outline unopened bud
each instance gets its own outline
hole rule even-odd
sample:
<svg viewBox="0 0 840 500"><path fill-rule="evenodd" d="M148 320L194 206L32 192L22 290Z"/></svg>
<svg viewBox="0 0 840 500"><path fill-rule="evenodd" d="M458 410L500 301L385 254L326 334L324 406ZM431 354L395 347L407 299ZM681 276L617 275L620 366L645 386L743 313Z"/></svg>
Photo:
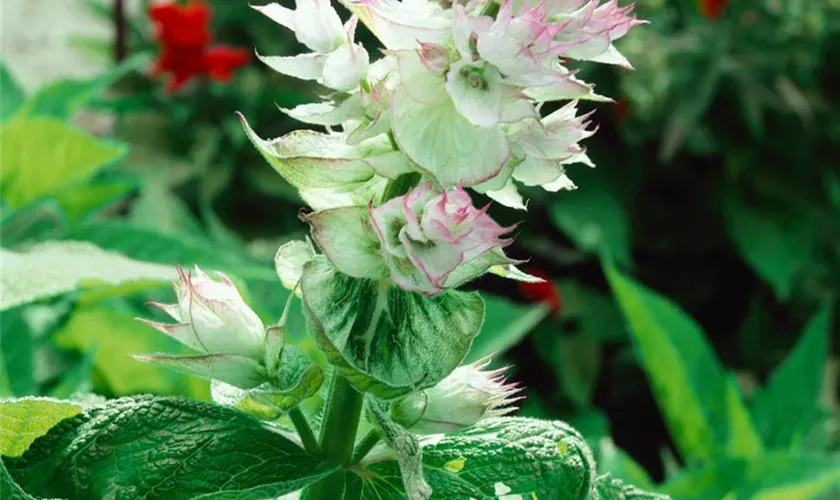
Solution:
<svg viewBox="0 0 840 500"><path fill-rule="evenodd" d="M393 419L413 432L420 434L436 434L453 432L469 427L486 418L502 416L515 411L513 403L522 398L514 396L521 390L516 384L508 384L502 375L506 368L490 371L481 370L491 363L489 358L485 358L475 363L458 368L434 387L410 395L393 404L391 410Z"/></svg>

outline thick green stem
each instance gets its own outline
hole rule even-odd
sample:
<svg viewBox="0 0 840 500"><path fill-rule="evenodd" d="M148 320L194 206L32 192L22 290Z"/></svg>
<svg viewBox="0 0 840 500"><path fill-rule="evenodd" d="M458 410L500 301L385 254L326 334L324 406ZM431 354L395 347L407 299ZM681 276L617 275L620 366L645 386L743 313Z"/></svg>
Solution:
<svg viewBox="0 0 840 500"><path fill-rule="evenodd" d="M363 395L355 390L345 378L335 373L332 380L331 388L320 436L320 455L327 461L350 466L363 404ZM306 490L303 499L308 500L342 500L344 491L345 472L342 468L323 479Z"/></svg>
<svg viewBox="0 0 840 500"><path fill-rule="evenodd" d="M320 448L317 439L312 430L307 419L301 410L297 407L296 407L289 411L289 416L301 440L305 450L314 455L319 454L319 450Z"/></svg>
<svg viewBox="0 0 840 500"><path fill-rule="evenodd" d="M354 452L351 463L355 464L361 461L381 439L381 436L378 430L374 429L369 432L360 442Z"/></svg>

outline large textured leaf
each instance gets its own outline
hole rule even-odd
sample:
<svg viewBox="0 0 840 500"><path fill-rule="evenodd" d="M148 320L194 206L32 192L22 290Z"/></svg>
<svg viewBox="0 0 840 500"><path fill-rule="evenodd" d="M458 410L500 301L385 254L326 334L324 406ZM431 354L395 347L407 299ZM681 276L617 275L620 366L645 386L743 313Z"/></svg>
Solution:
<svg viewBox="0 0 840 500"><path fill-rule="evenodd" d="M595 500L668 500L670 497L646 491L634 485L626 483L620 479L614 478L609 474L606 474L597 478L595 485L595 491L592 497Z"/></svg>
<svg viewBox="0 0 840 500"><path fill-rule="evenodd" d="M551 206L550 213L553 222L569 236L581 250L591 252L606 251L615 262L624 265L631 264L631 234L626 210L613 194L607 190L590 187L563 193L557 196Z"/></svg>
<svg viewBox="0 0 840 500"><path fill-rule="evenodd" d="M2 93L0 93L0 124L8 121L24 102L26 97L23 90L10 72L5 64L0 63L0 88L2 88Z"/></svg>
<svg viewBox="0 0 840 500"><path fill-rule="evenodd" d="M514 303L502 297L483 293L482 297L486 305L486 315L484 323L479 334L475 339L466 361L472 362L489 355L501 355L515 345L531 331L550 314L550 308L545 305L526 306Z"/></svg>
<svg viewBox="0 0 840 500"><path fill-rule="evenodd" d="M0 498L7 500L34 500L36 499L24 491L14 481L6 468L4 463L0 459Z"/></svg>
<svg viewBox="0 0 840 500"><path fill-rule="evenodd" d="M73 291L82 286L118 285L129 282L147 282L158 283L175 277L174 268L130 259L116 253L105 251L89 243L72 241L46 242L35 246L24 253L0 250L4 268L1 281L3 293L0 299L0 310Z"/></svg>
<svg viewBox="0 0 840 500"><path fill-rule="evenodd" d="M814 226L810 218L806 214L779 213L748 206L732 195L724 204L724 212L727 229L732 240L746 262L752 267L756 274L768 283L773 289L778 298L783 299L789 298L796 275L809 260L814 252L816 237Z"/></svg>
<svg viewBox="0 0 840 500"><path fill-rule="evenodd" d="M755 395L753 401L753 416L758 430L765 444L773 448L796 448L800 443L802 438L819 419L818 399L823 385L824 369L828 356L832 303L828 303L816 313L807 325L797 346L785 361L771 376L766 386Z"/></svg>
<svg viewBox="0 0 840 500"><path fill-rule="evenodd" d="M411 391L434 385L457 367L464 358L481 325L484 313L484 303L477 293L448 291L431 298L401 290L384 282L352 278L336 271L325 257L320 256L307 263L301 282L309 331L313 334L330 361L358 389L385 398L395 397Z"/></svg>
<svg viewBox="0 0 840 500"><path fill-rule="evenodd" d="M595 465L590 451L580 434L564 423L524 418L496 418L486 420L467 430L443 436L433 436L421 442L425 475L433 490L432 499L458 499L534 498L583 500L589 498L595 481ZM401 488L399 467L396 461L372 457L364 473L349 476L346 498L377 499L407 499Z"/></svg>
<svg viewBox="0 0 840 500"><path fill-rule="evenodd" d="M209 404L173 398L138 397L119 399L91 409L56 426L45 436L35 441L25 455L9 467L11 474L25 490L36 496L70 498L177 498L254 499L273 498L297 490L331 472L335 467L307 454L277 428L233 410Z"/></svg>
<svg viewBox="0 0 840 500"><path fill-rule="evenodd" d="M35 439L45 434L60 421L78 414L83 409L79 405L69 402L46 398L29 398L0 401L0 455L8 457L17 457L22 455Z"/></svg>
<svg viewBox="0 0 840 500"><path fill-rule="evenodd" d="M752 457L761 453L762 445L733 379L727 375L699 326L674 304L623 275L607 263L605 271L616 298L629 324L632 339L675 443L685 459L691 461L708 461L721 455Z"/></svg>
<svg viewBox="0 0 840 500"><path fill-rule="evenodd" d="M68 322L53 336L55 343L61 347L86 352L93 350L93 367L105 385L104 389L118 396L149 392L160 394L186 395L199 399L207 399L209 395L209 382L157 367L134 359L131 355L152 352L174 352L186 353L187 349L172 339L135 319L136 314L111 308L103 304L77 308L72 314Z"/></svg>
<svg viewBox="0 0 840 500"><path fill-rule="evenodd" d="M3 165L0 192L6 202L13 206L20 206L53 193L72 184L84 181L100 168L120 158L125 152L125 148L119 145L107 143L92 137L57 120L44 118L31 118L23 120L14 120L0 128L0 138L5 145L0 152L0 161Z"/></svg>
<svg viewBox="0 0 840 500"><path fill-rule="evenodd" d="M699 470L687 472L668 482L662 489L676 499L685 500L705 500L713 498L764 500L804 500L826 498L832 498L823 496L826 492L840 484L840 456L800 455L783 452L770 452L759 458L750 460L738 459L723 459Z"/></svg>

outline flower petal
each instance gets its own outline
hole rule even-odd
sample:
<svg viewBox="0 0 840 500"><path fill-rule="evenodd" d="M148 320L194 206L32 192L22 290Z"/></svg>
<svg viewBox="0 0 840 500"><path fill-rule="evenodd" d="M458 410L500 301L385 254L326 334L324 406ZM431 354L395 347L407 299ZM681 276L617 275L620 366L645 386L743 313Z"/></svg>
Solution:
<svg viewBox="0 0 840 500"><path fill-rule="evenodd" d="M493 66L482 63L473 63L463 60L451 66L447 77L446 86L447 91L459 113L468 119L472 124L484 127L491 127L499 124L502 114L504 91L499 72Z"/></svg>
<svg viewBox="0 0 840 500"><path fill-rule="evenodd" d="M324 65L327 57L321 54L313 53L303 54L295 56L263 56L257 53L257 58L275 71L282 74L305 80L316 80L321 78L324 70Z"/></svg>
<svg viewBox="0 0 840 500"><path fill-rule="evenodd" d="M421 170L431 173L443 185L458 185L471 186L487 180L498 174L510 154L510 150L506 136L500 127L479 127L471 123L459 113L450 100L434 105L427 105L413 100L404 89L400 88L395 92L392 100L391 119L395 139L403 151Z"/></svg>

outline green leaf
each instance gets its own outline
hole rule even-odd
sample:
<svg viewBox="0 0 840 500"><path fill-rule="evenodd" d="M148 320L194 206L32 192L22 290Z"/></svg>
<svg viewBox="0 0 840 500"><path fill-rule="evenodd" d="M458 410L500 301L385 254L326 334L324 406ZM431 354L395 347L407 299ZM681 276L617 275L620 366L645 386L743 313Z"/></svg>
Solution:
<svg viewBox="0 0 840 500"><path fill-rule="evenodd" d="M28 398L0 401L0 455L7 457L19 457L26 451L35 439L45 434L63 419L71 417L82 411L81 406L69 402L46 398L26 397Z"/></svg>
<svg viewBox="0 0 840 500"><path fill-rule="evenodd" d="M30 118L35 116L52 117L61 120L67 120L77 111L88 104L102 93L105 89L130 72L144 68L149 64L149 54L140 53L128 58L104 73L88 80L60 80L41 87L20 107L14 117L15 120Z"/></svg>
<svg viewBox="0 0 840 500"><path fill-rule="evenodd" d="M0 244L5 248L11 248L27 242L50 239L60 239L66 229L66 219L65 215L56 201L47 199L31 204L19 209L8 209L4 211L0 220Z"/></svg>
<svg viewBox="0 0 840 500"><path fill-rule="evenodd" d="M134 225L116 221L91 221L74 228L69 235L73 239L89 241L104 249L117 251L130 258L173 266L178 263L187 266L198 265L212 269L231 273L234 277L247 280L254 279L280 284L271 262L262 263L248 256L231 252L220 252L215 244L205 238L192 237L185 234L177 236L169 235Z"/></svg>
<svg viewBox="0 0 840 500"><path fill-rule="evenodd" d="M324 374L322 368L312 364L308 356L300 349L294 346L286 345L283 349L279 365L280 370L273 385L267 383L253 389L243 390L220 381L214 380L211 385L212 398L216 403L233 407L255 416L270 420L276 419L308 398L313 396L317 393L324 381Z"/></svg>
<svg viewBox="0 0 840 500"><path fill-rule="evenodd" d="M137 227L145 228L169 235L178 236L187 235L200 238L205 236L200 223L190 211L186 204L179 198L172 193L161 179L148 180L141 190L140 196L133 205L129 220Z"/></svg>
<svg viewBox="0 0 840 500"><path fill-rule="evenodd" d="M783 364L774 371L765 387L755 395L753 401L753 416L758 430L768 448L794 449L800 446L803 437L819 419L818 400L823 386L824 368L828 360L829 339L831 327L831 315L833 303L829 302L816 313L807 324L799 342Z"/></svg>
<svg viewBox="0 0 840 500"><path fill-rule="evenodd" d="M384 282L352 278L336 271L323 255L306 264L301 282L309 331L314 336L332 364L359 390L384 398L391 398L434 385L454 370L465 357L481 325L484 314L484 303L476 292L447 291L431 298L401 290Z"/></svg>
<svg viewBox="0 0 840 500"><path fill-rule="evenodd" d="M785 300L790 297L794 279L811 258L815 248L816 238L815 229L810 218L804 214L780 213L748 206L735 196L729 196L723 205L726 227L733 242L743 258L750 265L757 275L770 285L779 299Z"/></svg>
<svg viewBox="0 0 840 500"><path fill-rule="evenodd" d="M0 460L0 498L8 500L36 500L36 499L24 491L11 477L2 460Z"/></svg>
<svg viewBox="0 0 840 500"><path fill-rule="evenodd" d="M425 480L423 470L422 451L418 437L410 433L389 418L389 416L378 407L377 403L369 401L368 407L373 419L380 430L383 438L396 456L407 497L411 500L424 500L430 497L432 493L431 488Z"/></svg>
<svg viewBox="0 0 840 500"><path fill-rule="evenodd" d="M588 187L559 195L551 206L550 213L553 222L570 237L581 250L594 253L605 252L616 262L629 267L631 260L631 239L630 226L625 209L615 196L606 189L592 189L596 186Z"/></svg>
<svg viewBox="0 0 840 500"><path fill-rule="evenodd" d="M640 465L629 455L620 448L617 447L609 436L604 436L598 442L597 451L596 455L599 472L609 474L611 478L619 481L646 489L651 489L653 484L645 469Z"/></svg>
<svg viewBox="0 0 840 500"><path fill-rule="evenodd" d="M66 324L52 336L58 346L83 352L95 350L93 362L95 370L111 393L118 396L147 392L188 395L198 399L207 398L209 383L205 381L143 363L135 359L130 355L148 352L186 352L187 348L135 319L135 314L111 308L106 303L79 308L73 312Z"/></svg>
<svg viewBox="0 0 840 500"><path fill-rule="evenodd" d="M54 119L42 118L32 118L23 120L14 120L0 128L0 138L6 146L0 152L0 161L3 165L1 194L4 200L12 206L19 207L77 183L82 183L102 167L122 157L126 150L123 146L104 142Z"/></svg>
<svg viewBox="0 0 840 500"><path fill-rule="evenodd" d="M678 449L686 460L705 462L722 455L752 457L761 454L762 445L733 378L727 375L699 326L670 301L623 275L607 262L605 273L630 327L631 337L667 425Z"/></svg>
<svg viewBox="0 0 840 500"><path fill-rule="evenodd" d="M137 182L133 180L122 179L108 180L97 179L82 186L76 186L71 190L64 190L53 195L57 202L61 207L69 220L73 223L84 220L100 213L120 200L125 198L131 193L137 189Z"/></svg>
<svg viewBox="0 0 840 500"><path fill-rule="evenodd" d="M3 373L5 387L0 386L0 397L33 395L37 392L37 388L34 376L35 370L35 344L32 331L24 315L24 308L17 307L0 312L0 324L2 324L2 335L0 335L0 369Z"/></svg>
<svg viewBox="0 0 840 500"><path fill-rule="evenodd" d="M475 339L465 362L472 362L490 355L501 355L519 342L550 314L550 308L545 305L526 306L514 303L502 297L490 294L483 294L482 297L485 303L486 314L484 323L479 334Z"/></svg>
<svg viewBox="0 0 840 500"><path fill-rule="evenodd" d="M281 429L233 410L209 404L174 398L144 397L116 399L64 421L32 445L25 455L10 467L10 472L22 487L36 496L72 498L175 498L252 499L274 498L300 489L332 472L337 467L309 455L282 433Z"/></svg>
<svg viewBox="0 0 840 500"><path fill-rule="evenodd" d="M686 472L665 484L661 490L680 500L705 500L713 498L768 500L817 499L840 483L840 457L833 455L801 455L784 452L770 452L752 460L738 459L723 459L701 469Z"/></svg>
<svg viewBox="0 0 840 500"><path fill-rule="evenodd" d="M441 436L431 436L421 441L425 476L433 491L433 498L459 500L470 498L482 499L511 498L581 499L589 499L595 480L595 465L591 453L580 434L564 423L516 417L488 419L467 430ZM369 464L364 471L349 476L345 498L376 499L407 499L402 491L398 462L371 455Z"/></svg>
<svg viewBox="0 0 840 500"><path fill-rule="evenodd" d="M611 477L609 473L597 478L595 485L595 489L596 495L594 495L594 500L667 500L671 497L645 491L633 485L625 484L622 480Z"/></svg>
<svg viewBox="0 0 840 500"><path fill-rule="evenodd" d="M157 283L175 278L174 268L132 260L116 253L108 252L88 243L71 241L41 243L31 248L26 253L0 250L4 268L1 281L3 292L0 302L0 310L5 310L15 306L71 292L81 287L116 285L132 282Z"/></svg>
<svg viewBox="0 0 840 500"><path fill-rule="evenodd" d="M24 102L26 98L25 93L8 69L7 65L0 62L0 88L2 88L2 92L0 92L0 123L5 123L20 107Z"/></svg>

